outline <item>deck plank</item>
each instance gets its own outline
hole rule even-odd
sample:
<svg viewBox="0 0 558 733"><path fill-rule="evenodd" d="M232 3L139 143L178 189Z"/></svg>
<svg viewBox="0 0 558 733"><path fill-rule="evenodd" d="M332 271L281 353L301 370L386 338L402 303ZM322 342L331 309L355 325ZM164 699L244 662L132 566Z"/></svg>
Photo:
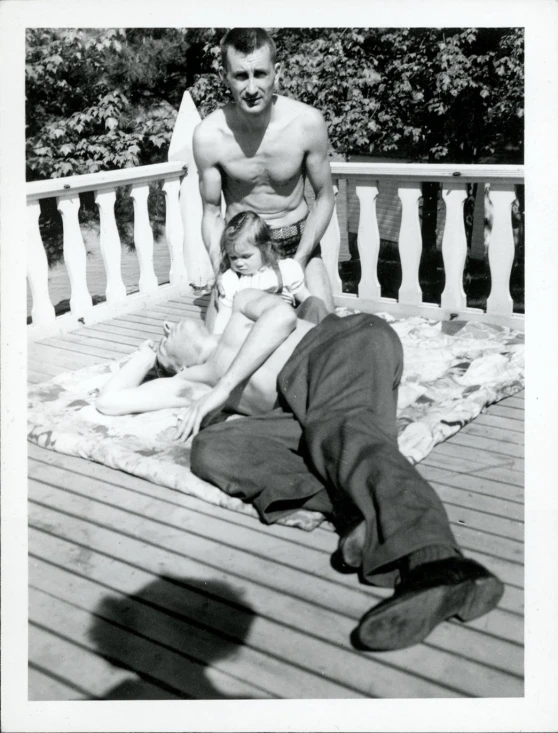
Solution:
<svg viewBox="0 0 558 733"><path fill-rule="evenodd" d="M522 423L523 421L521 412L516 409L505 404L496 404L492 406L490 415L498 416L518 421Z"/></svg>
<svg viewBox="0 0 558 733"><path fill-rule="evenodd" d="M474 476L481 478L487 478L514 486L522 487L524 484L524 472L516 470L507 466L498 466L494 467L488 467L474 471Z"/></svg>
<svg viewBox="0 0 558 733"><path fill-rule="evenodd" d="M506 483L474 474L462 473L454 471L449 468L444 469L422 463L417 466L417 470L429 481L439 481L449 486L460 488L489 497L500 498L522 504L524 500L524 490L523 485L510 485Z"/></svg>
<svg viewBox="0 0 558 733"><path fill-rule="evenodd" d="M469 424L453 437L453 441L463 434L469 436L484 438L488 438L495 442L512 443L523 447L524 440L523 435L519 432L512 431L499 428L489 427L481 423L477 419Z"/></svg>
<svg viewBox="0 0 558 733"><path fill-rule="evenodd" d="M349 646L348 637L363 612L390 592L359 583L356 576L337 574L328 563L338 539L327 524L309 533L283 526L265 526L256 520L77 457L65 456L29 444L30 598L30 699L167 699L197 697L297 698L515 696L523 695L523 467L524 397L523 392L492 407L436 449L416 468L431 482L445 504L453 530L464 551L498 573L507 587L498 609L466 625L453 620L438 627L425 643L401 652L359 654ZM200 318L209 298L171 298L168 302L29 345L29 380L32 384L68 370L123 357L146 339L160 336L162 319ZM216 584L203 609L187 607L186 598L199 600L203 583ZM102 638L122 641L117 658L107 659L98 642ZM245 634L229 630L232 617L251 619ZM230 634L238 642L230 655L219 653ZM123 612L121 620L106 614L115 607Z"/></svg>
<svg viewBox="0 0 558 733"><path fill-rule="evenodd" d="M102 555L126 562L126 575L130 574L130 564L137 572L138 566L154 573L175 574L179 567L182 575L200 582L209 579L241 583L246 601L258 608L258 618L252 626L260 630L259 642L268 654L283 655L293 666L292 675L299 667L308 665L326 679L331 677L344 679L346 684L361 685L361 695L385 694L385 690L368 684L372 670L364 671L371 660L367 655L357 655L346 647L348 633L358 617L371 603L362 592L337 594L326 579L318 577L310 583L307 579L318 572L312 553L303 555L305 570L290 567L275 559L273 546L255 552L251 542L249 551L230 546L223 552L220 542L190 529L169 527L165 521L164 532L151 517L136 518L116 507L109 511L84 497L62 500L51 488L46 489L31 481L30 522L50 534L61 535L79 548L73 559L75 565L91 567ZM432 647L440 635L438 629L421 651L413 650L382 655L383 660L402 664L402 669L391 669L391 685L395 674L401 687L408 656L422 656L429 675L445 670L449 662L447 651ZM478 662L471 658L471 644L461 644L466 656L461 672L474 673L476 680L469 680L464 690L466 694L481 694L480 677L494 685L494 668L485 669L483 656ZM457 684L460 671L454 671L446 680ZM457 624L453 636L469 632ZM411 675L406 683L413 691L416 681Z"/></svg>
<svg viewBox="0 0 558 733"><path fill-rule="evenodd" d="M31 662L28 671L28 684L33 696L28 697L30 701L52 701L81 700L94 699L97 697L92 694L91 690L81 688L73 684L72 680L66 679L60 674L52 669L41 668L38 664ZM35 634L31 633L30 636L32 640L33 646L36 646L41 636L40 631L36 630Z"/></svg>
<svg viewBox="0 0 558 733"><path fill-rule="evenodd" d="M508 418L493 414L492 411L495 407L495 406L478 416L475 420L478 425L487 426L520 433L520 434L524 434L524 422L517 420L511 420Z"/></svg>
<svg viewBox="0 0 558 733"><path fill-rule="evenodd" d="M452 444L470 448L513 458L524 458L524 447L522 443L508 442L485 436L481 437L461 431L454 436Z"/></svg>

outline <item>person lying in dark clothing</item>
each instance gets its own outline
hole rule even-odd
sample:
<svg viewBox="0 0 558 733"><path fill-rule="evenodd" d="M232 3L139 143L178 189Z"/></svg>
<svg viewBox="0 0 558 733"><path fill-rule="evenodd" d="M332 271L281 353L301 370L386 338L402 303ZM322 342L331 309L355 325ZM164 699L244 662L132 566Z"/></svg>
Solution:
<svg viewBox="0 0 558 733"><path fill-rule="evenodd" d="M444 507L433 489L398 450L396 423L397 391L403 367L402 346L396 333L385 321L371 314L357 314L343 318L330 314L320 300L310 296L296 312L278 296L247 289L236 295L230 320L222 336L211 335L199 321L185 321L165 328L165 334L158 346L147 344L102 388L96 407L109 415L184 406L177 428L178 441L192 437L191 468L194 473L232 495L251 501L267 524L301 507L323 512L344 528L332 563L340 571L358 571L366 583L395 587L394 595L369 609L351 635L354 647L378 651L404 648L423 641L439 623L454 616L465 622L486 614L498 604L505 588L500 580L476 561L464 557L452 533ZM176 376L142 383L147 373L156 364ZM223 409L246 415L242 420L211 422Z"/></svg>

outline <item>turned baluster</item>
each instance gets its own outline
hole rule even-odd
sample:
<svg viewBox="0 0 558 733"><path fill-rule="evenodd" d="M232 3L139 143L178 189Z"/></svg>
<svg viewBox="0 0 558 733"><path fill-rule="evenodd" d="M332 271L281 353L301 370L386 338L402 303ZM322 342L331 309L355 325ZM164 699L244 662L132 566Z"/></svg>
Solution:
<svg viewBox="0 0 558 733"><path fill-rule="evenodd" d="M371 299L379 299L381 295L380 284L377 275L378 261L380 245L380 235L377 221L376 208L376 199L378 195L378 186L370 185L356 185L356 193L360 203L360 213L358 229L358 248L362 274L358 289L359 297Z"/></svg>
<svg viewBox="0 0 558 733"><path fill-rule="evenodd" d="M445 274L445 287L441 297L441 308L449 310L459 312L466 308L466 296L463 286L463 276L467 252L467 245L463 213L467 190L465 184L449 182L444 184L442 195L446 206L446 220L442 243L442 252Z"/></svg>
<svg viewBox="0 0 558 733"><path fill-rule="evenodd" d="M419 217L418 204L421 194L420 183L403 182L399 185L398 194L402 204L402 217L399 238L399 250L402 272L402 280L398 295L399 303L417 305L422 303L422 292L419 282L419 269L422 250L422 240Z"/></svg>
<svg viewBox="0 0 558 733"><path fill-rule="evenodd" d="M57 206L62 215L63 225L63 248L64 260L71 286L70 308L73 315L81 316L92 308L92 299L88 289L86 277L86 253L78 217L80 202L79 194L72 193L57 197Z"/></svg>
<svg viewBox="0 0 558 733"><path fill-rule="evenodd" d="M157 290L158 283L153 264L153 249L154 245L152 228L149 219L147 201L149 193L149 183L133 184L130 196L133 200L134 210L134 241L140 269L139 287L140 293L148 293Z"/></svg>
<svg viewBox="0 0 558 733"><path fill-rule="evenodd" d="M26 243L27 257L27 276L32 296L32 317L33 325L42 326L52 324L55 320L55 311L49 295L48 284L48 263L39 228L40 201L32 201L27 206L27 239Z"/></svg>
<svg viewBox="0 0 558 733"><path fill-rule="evenodd" d="M510 293L510 279L515 253L515 249L511 216L512 204L515 199L515 193L513 185L504 183L491 183L489 197L493 207L493 220L488 249L488 257L491 275L491 291L487 301L487 315L511 315L513 311L513 300Z"/></svg>
<svg viewBox="0 0 558 733"><path fill-rule="evenodd" d="M107 279L105 295L108 303L118 302L126 298L126 288L122 280L121 271L121 243L116 224L114 209L116 197L115 189L96 192L95 201L99 209L100 217L100 248Z"/></svg>

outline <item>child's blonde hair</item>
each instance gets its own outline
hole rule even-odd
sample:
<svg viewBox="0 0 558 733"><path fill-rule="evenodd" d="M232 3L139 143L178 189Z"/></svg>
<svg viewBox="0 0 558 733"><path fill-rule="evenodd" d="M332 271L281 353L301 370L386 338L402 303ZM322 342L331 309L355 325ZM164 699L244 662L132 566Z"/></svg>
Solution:
<svg viewBox="0 0 558 733"><path fill-rule="evenodd" d="M230 260L228 254L227 247L231 247L234 251L235 246L239 240L254 246L260 250L263 264L275 268L277 267L277 253L267 224L259 215L251 211L244 211L235 215L226 225L221 237L221 271L225 271L230 268Z"/></svg>

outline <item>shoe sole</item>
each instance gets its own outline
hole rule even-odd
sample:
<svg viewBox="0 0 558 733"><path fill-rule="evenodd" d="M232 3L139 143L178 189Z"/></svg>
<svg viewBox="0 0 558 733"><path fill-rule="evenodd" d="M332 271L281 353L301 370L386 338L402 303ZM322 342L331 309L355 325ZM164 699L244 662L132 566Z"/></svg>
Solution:
<svg viewBox="0 0 558 733"><path fill-rule="evenodd" d="M475 619L485 614L494 608L502 598L504 591L504 585L497 577L490 575L488 577L482 578L472 581L473 591L467 600L455 615L461 622L467 622Z"/></svg>
<svg viewBox="0 0 558 733"><path fill-rule="evenodd" d="M351 641L356 648L377 651L383 651L403 649L421 642L426 639L436 626L443 621L455 616L463 621L470 621L485 614L494 608L502 597L504 586L498 578L492 575L474 580L470 579L456 585L438 586L406 594L399 599L391 599L370 610L363 618L351 637Z"/></svg>

